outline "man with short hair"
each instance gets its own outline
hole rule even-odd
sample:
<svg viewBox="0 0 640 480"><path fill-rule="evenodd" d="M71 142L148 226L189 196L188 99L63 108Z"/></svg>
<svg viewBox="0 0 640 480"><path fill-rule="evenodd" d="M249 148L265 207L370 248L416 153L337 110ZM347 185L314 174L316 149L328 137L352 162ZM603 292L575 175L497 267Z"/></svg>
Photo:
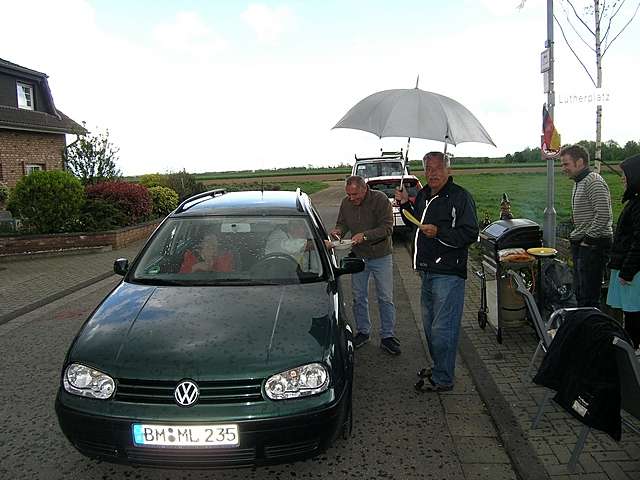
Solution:
<svg viewBox="0 0 640 480"><path fill-rule="evenodd" d="M342 200L335 228L331 232L332 237L341 238L348 232L352 232L352 253L365 261L365 270L351 276L353 295L353 311L356 323L357 333L354 339L354 347L358 348L369 342L370 337L371 323L369 316L368 301L368 285L370 276L374 275L380 319L380 348L393 355L401 354L400 344L395 335L395 307L393 301L393 270L391 237L393 230L393 210L388 198L383 192L371 190L361 176L351 176L346 179L345 189L347 196Z"/></svg>
<svg viewBox="0 0 640 480"><path fill-rule="evenodd" d="M612 212L609 188L604 178L589 168L589 154L585 148L580 145L573 145L562 148L560 158L563 172L575 182L572 191L572 217L574 228L570 234L570 238L573 260L574 283L578 307L599 307L602 281L612 239Z"/></svg>
<svg viewBox="0 0 640 480"><path fill-rule="evenodd" d="M467 268L468 247L477 240L479 230L474 200L469 192L453 182L450 172L449 160L440 152L430 152L422 159L428 184L418 192L414 206L409 201L406 189L396 191L395 197L402 209L411 212L421 223L415 232L413 266L420 274L422 280L421 297L423 324L430 354L433 361L433 368L422 368L417 375L421 378L414 386L419 392L440 392L453 390L456 357L462 313L464 304L464 293Z"/></svg>

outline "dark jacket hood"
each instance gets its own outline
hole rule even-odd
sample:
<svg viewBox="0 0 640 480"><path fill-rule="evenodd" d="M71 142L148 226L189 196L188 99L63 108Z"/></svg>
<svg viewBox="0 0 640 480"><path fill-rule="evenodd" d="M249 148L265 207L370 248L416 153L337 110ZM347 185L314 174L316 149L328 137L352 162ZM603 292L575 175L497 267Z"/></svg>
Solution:
<svg viewBox="0 0 640 480"><path fill-rule="evenodd" d="M635 155L624 160L620 165L625 175L627 182L627 187L623 197L623 202L629 200L640 193L640 155Z"/></svg>

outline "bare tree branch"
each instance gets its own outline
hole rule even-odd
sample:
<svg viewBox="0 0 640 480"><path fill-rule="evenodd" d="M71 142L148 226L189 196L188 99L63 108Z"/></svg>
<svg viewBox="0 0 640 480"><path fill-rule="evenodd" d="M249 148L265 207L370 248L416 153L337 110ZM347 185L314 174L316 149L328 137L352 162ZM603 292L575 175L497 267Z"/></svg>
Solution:
<svg viewBox="0 0 640 480"><path fill-rule="evenodd" d="M573 10L574 14L576 17L585 27L591 34L595 36L595 32L593 31L577 12L571 0L565 0L571 7Z"/></svg>
<svg viewBox="0 0 640 480"><path fill-rule="evenodd" d="M605 33L602 38L602 39L603 44L606 40L612 26L612 23L615 17L622 7L626 1L627 0L622 0L617 10L610 16L609 21L606 32ZM615 8L616 4L615 5L614 3L613 8Z"/></svg>
<svg viewBox="0 0 640 480"><path fill-rule="evenodd" d="M601 57L602 58L608 50L613 42L620 36L633 20L638 12L638 11L640 7L640 0L637 5L633 15L620 31L610 42L608 42L603 51Z"/></svg>
<svg viewBox="0 0 640 480"><path fill-rule="evenodd" d="M582 66L591 80L595 88L597 86L595 81L593 77L586 66L582 61L570 44L560 23L554 13L554 19L559 27L561 31L563 37L568 47Z"/></svg>
<svg viewBox="0 0 640 480"><path fill-rule="evenodd" d="M563 5L563 10L565 14L567 22L571 27L580 40L591 50L595 53L595 49L591 46L589 42L586 41L574 26L571 21L569 15L569 14L564 6Z"/></svg>

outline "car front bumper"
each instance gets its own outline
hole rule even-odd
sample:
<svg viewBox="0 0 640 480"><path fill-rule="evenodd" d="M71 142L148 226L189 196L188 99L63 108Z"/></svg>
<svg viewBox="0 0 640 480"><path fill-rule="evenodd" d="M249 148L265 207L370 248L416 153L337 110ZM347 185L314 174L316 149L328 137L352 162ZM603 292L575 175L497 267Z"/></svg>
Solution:
<svg viewBox="0 0 640 480"><path fill-rule="evenodd" d="M234 421L238 426L240 442L238 446L205 448L141 447L133 444L132 423L140 423L138 419L112 417L82 412L64 405L60 398L64 393L58 395L55 406L60 426L65 435L78 451L86 456L110 462L134 465L176 468L201 468L240 467L287 462L313 456L325 450L341 434L351 400L345 390L339 399L323 409L316 409L306 414L267 419ZM185 424L211 424L220 423L213 419L204 419L199 422L181 422ZM167 421L157 420L157 424L167 424Z"/></svg>

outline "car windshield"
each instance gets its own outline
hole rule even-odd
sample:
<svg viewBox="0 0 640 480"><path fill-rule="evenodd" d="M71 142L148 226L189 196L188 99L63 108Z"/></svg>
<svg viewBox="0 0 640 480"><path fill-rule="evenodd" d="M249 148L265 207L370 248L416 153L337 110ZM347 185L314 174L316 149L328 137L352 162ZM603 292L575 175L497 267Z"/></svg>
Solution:
<svg viewBox="0 0 640 480"><path fill-rule="evenodd" d="M403 171L403 164L399 161L381 161L379 162L363 163L356 165L356 175L360 176L364 178L369 178L383 176L389 176L402 175Z"/></svg>
<svg viewBox="0 0 640 480"><path fill-rule="evenodd" d="M388 198L394 198L395 190L399 187L400 183L400 179L390 179L383 181L376 181L368 183L369 187L373 190L381 191L386 194ZM404 178L403 184L408 193L409 197L416 197L418 189L417 182L412 179L408 179Z"/></svg>
<svg viewBox="0 0 640 480"><path fill-rule="evenodd" d="M208 216L201 217L169 218L162 226L144 252L128 279L133 282L160 285L248 285L294 283L304 283L323 279L323 269L319 248L326 248L314 236L305 218L299 217L247 217Z"/></svg>

